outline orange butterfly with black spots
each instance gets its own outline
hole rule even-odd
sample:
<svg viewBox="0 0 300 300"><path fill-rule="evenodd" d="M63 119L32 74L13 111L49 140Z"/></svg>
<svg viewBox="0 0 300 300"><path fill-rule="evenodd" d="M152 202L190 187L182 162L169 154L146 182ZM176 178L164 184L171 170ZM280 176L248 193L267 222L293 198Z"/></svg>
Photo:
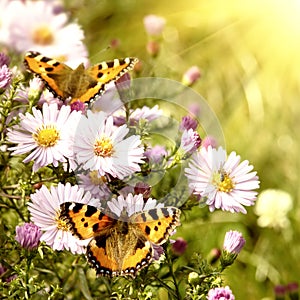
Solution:
<svg viewBox="0 0 300 300"><path fill-rule="evenodd" d="M65 64L54 59L45 56L38 52L30 51L25 54L24 63L27 69L42 79L45 83L47 88L52 92L54 96L62 100L67 100L71 99L70 103L80 100L81 102L88 103L92 102L96 96L103 94L107 87L108 83L116 81L127 72L133 69L134 65L138 62L138 58L113 59L115 60L100 63L86 69L82 62L75 70Z"/></svg>
<svg viewBox="0 0 300 300"><path fill-rule="evenodd" d="M126 221L118 219L117 216L110 216L95 207L79 203L68 202L61 204L60 220L64 221L73 235L81 239L85 239L92 238L87 247L86 257L88 261L95 270L98 275L110 277L119 276L130 276L134 278L139 270L149 265L153 259L154 251L153 244L160 245L164 243L180 223L180 209L173 207L168 207L156 208L136 213L130 216Z"/></svg>

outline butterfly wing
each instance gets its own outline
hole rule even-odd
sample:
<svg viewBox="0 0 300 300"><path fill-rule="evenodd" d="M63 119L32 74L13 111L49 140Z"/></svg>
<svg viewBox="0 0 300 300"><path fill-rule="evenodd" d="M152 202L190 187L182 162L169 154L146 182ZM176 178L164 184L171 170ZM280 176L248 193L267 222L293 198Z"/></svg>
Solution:
<svg viewBox="0 0 300 300"><path fill-rule="evenodd" d="M70 96L72 99L70 103L80 100L83 103L92 101L97 95L103 94L109 82L115 81L127 72L131 70L137 62L138 58L113 59L115 60L100 63L85 70L82 63L76 70L74 70L65 64L53 59L44 56L38 52L30 51L25 54L24 63L27 69L37 75L45 82L46 86L55 96L62 100L67 100Z"/></svg>
<svg viewBox="0 0 300 300"><path fill-rule="evenodd" d="M103 213L95 207L79 203L66 202L61 205L60 219L65 222L74 235L81 239L85 239L93 237L88 246L86 255L89 262L99 275L112 277L129 275L135 277L139 270L149 265L153 258L153 250L151 242L158 244L163 244L179 223L180 210L174 207L158 208L143 212L138 213L130 217L130 222L124 222L113 218Z"/></svg>
<svg viewBox="0 0 300 300"><path fill-rule="evenodd" d="M138 58L128 58L122 59L116 59L106 62L102 62L91 67L86 70L87 74L93 78L93 79L97 80L98 84L90 88L78 98L82 102L89 102L97 96L103 94L107 87L107 84L113 81L117 80L123 75L129 71L133 69L134 65L138 62ZM78 99L72 99L71 103L77 100Z"/></svg>
<svg viewBox="0 0 300 300"><path fill-rule="evenodd" d="M135 243L127 253L127 254L122 263L122 268L121 275L129 275L133 277L135 277L138 271L147 266L150 264L153 258L153 249L151 243L143 236L137 236L136 240L135 238Z"/></svg>
<svg viewBox="0 0 300 300"><path fill-rule="evenodd" d="M107 248L107 242L109 237L104 234L100 234L93 239L92 239L87 248L86 256L88 261L92 267L96 270L96 274L110 277L114 276L114 274L118 275L119 266L118 265L118 261L109 252Z"/></svg>
<svg viewBox="0 0 300 300"><path fill-rule="evenodd" d="M136 224L137 227L143 232L145 236L150 242L160 245L164 243L170 235L175 229L176 227L180 225L180 213L181 213L179 209L175 207L164 207L160 208L157 208L135 214L130 219L131 222Z"/></svg>
<svg viewBox="0 0 300 300"><path fill-rule="evenodd" d="M67 98L69 95L65 93L65 79L68 78L73 71L74 70L65 64L53 59L46 57L38 52L30 51L25 54L24 63L27 69L38 76L45 82L46 86L54 95L54 96L59 98L63 100Z"/></svg>
<svg viewBox="0 0 300 300"><path fill-rule="evenodd" d="M65 221L68 227L72 234L76 236L80 239L87 239L95 236L101 232L109 231L111 227L115 224L116 220L110 217L99 210L96 207L80 203L66 202L61 204L60 220Z"/></svg>
<svg viewBox="0 0 300 300"><path fill-rule="evenodd" d="M149 241L148 241L142 236L139 238L134 237L134 243L133 245L131 239L133 231L127 233L126 242L125 242L120 235L116 236L108 236L104 234L101 234L95 237L89 244L87 248L87 258L92 267L96 270L97 275L112 277L117 276L130 276L135 277L138 271L146 266L151 262L153 249Z"/></svg>

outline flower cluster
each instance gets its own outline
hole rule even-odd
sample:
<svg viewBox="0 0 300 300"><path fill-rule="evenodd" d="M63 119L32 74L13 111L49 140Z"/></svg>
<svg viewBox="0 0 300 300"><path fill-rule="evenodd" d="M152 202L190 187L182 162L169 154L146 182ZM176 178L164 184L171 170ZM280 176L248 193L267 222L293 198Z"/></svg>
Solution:
<svg viewBox="0 0 300 300"><path fill-rule="evenodd" d="M77 100L70 105L46 91L43 87L69 88L67 83L62 84L63 74L52 74L45 83L36 78L30 79L20 66L10 67L11 62L16 56L20 60L25 51L33 50L67 63L71 67L88 62L86 46L82 42L84 35L78 24L68 22L68 16L60 4L52 1L2 1L0 12L2 19L0 30L0 42L13 53L11 57L2 51L0 58L1 129L3 136L1 147L9 175L1 193L7 201L3 207L14 207L22 219L16 227L15 243L28 250L37 249L42 257L42 249L63 251L69 255L86 253L92 265L109 269L123 268L133 272L155 259L151 272L166 272L155 266L163 262L170 264L189 250L188 240L180 236L171 241L170 252L161 246L169 236L175 234L174 227L180 223L167 209L178 211L193 207L199 208L199 203L207 205L209 213L218 210L247 214L246 207L254 205L259 187L259 179L252 166L233 151L228 155L223 147L216 148L218 141L212 136L202 136L200 109L197 103L183 114L167 121L165 116L171 116L155 102L145 101L137 104L129 97L136 92L130 83L131 77L126 73L126 84L121 84L124 77L117 81L112 78L112 84L104 94L86 103ZM245 243L242 233L230 230L226 235L220 260L221 265L217 270L207 267L190 272L187 280L191 291L210 299L235 299L229 287L224 288L219 280L221 272L235 260ZM149 39L147 48L151 56L157 56L166 19L153 15L147 15L143 21ZM194 66L183 75L180 87L185 89L201 77L199 68ZM81 217L75 209L70 221L62 217L63 206L71 202L74 209L76 203L83 207ZM121 241L129 244L128 251L118 251L118 242L111 237L116 227L127 238ZM201 286L200 276L210 277L209 286ZM31 259L36 251L30 251L26 267L31 268ZM22 210L14 202L16 198L23 200ZM138 218L144 221L140 226L130 224ZM120 258L120 262L111 260L109 255ZM269 221L262 218L261 224L268 226ZM96 262L95 256L103 258L101 262ZM89 88L95 88L92 79ZM81 238L83 232L88 232L85 238ZM90 211L99 213L96 218ZM171 278L170 272L164 275ZM53 68L60 63L53 63ZM113 218L119 220L115 224ZM178 180L179 173L183 176ZM147 83L142 88L147 89Z"/></svg>

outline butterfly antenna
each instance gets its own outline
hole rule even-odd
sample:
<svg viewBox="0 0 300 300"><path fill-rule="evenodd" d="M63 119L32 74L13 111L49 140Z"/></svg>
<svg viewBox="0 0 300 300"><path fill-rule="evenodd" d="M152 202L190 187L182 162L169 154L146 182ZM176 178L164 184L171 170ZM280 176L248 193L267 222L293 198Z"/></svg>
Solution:
<svg viewBox="0 0 300 300"><path fill-rule="evenodd" d="M107 45L106 47L98 51L94 55L89 58L91 62L92 61L97 61L97 56L98 58L101 54L102 53L103 53L107 51L111 48L111 45Z"/></svg>

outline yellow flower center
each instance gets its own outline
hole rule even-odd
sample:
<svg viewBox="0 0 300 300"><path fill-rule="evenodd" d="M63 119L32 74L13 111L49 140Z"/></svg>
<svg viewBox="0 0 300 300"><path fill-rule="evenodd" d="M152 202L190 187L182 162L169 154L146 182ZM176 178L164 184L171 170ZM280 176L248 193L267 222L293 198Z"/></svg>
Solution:
<svg viewBox="0 0 300 300"><path fill-rule="evenodd" d="M58 211L56 212L55 221L57 225L57 227L59 230L68 231L69 231L69 228L66 222L67 221L62 220L59 218L60 214L60 211Z"/></svg>
<svg viewBox="0 0 300 300"><path fill-rule="evenodd" d="M105 182L105 178L104 176L100 176L99 178L98 173L95 169L93 172L92 170L89 174L89 178L90 176L91 182L95 185L101 185Z"/></svg>
<svg viewBox="0 0 300 300"><path fill-rule="evenodd" d="M221 173L218 172L213 175L213 178L212 183L217 187L218 191L228 193L232 191L235 185L234 183L227 173L222 171Z"/></svg>
<svg viewBox="0 0 300 300"><path fill-rule="evenodd" d="M94 152L96 156L108 157L112 156L113 152L113 147L112 143L110 139L106 137L103 137L99 139L94 143Z"/></svg>
<svg viewBox="0 0 300 300"><path fill-rule="evenodd" d="M52 32L48 25L41 25L40 27L36 28L34 32L33 33L32 38L34 42L35 43L39 45L43 45L43 46L52 44L54 40L54 37Z"/></svg>
<svg viewBox="0 0 300 300"><path fill-rule="evenodd" d="M58 139L59 141L60 136L58 130L52 125L42 125L42 127L37 130L37 132L32 135L34 140L38 143L39 146L44 147L51 147L57 144Z"/></svg>

